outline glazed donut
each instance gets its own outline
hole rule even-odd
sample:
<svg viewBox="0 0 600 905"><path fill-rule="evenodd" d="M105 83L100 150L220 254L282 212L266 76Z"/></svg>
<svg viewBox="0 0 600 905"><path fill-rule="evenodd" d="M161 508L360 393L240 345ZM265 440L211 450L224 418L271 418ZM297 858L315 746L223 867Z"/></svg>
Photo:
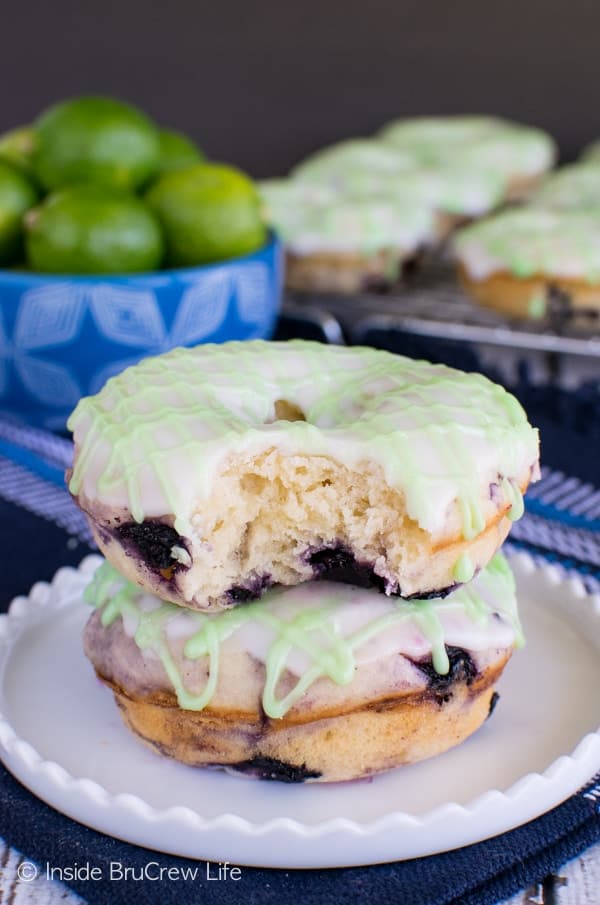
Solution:
<svg viewBox="0 0 600 905"><path fill-rule="evenodd" d="M516 399L486 378L372 349L330 346L300 341L285 343L253 341L180 349L146 360L110 379L98 395L81 400L67 423L74 434L75 454L69 489L87 515L104 556L125 576L166 600L199 610L230 606L259 596L272 585L295 585L314 578L346 581L404 597L437 596L467 580L488 563L523 510L522 495L531 479L538 478L538 437Z"/></svg>
<svg viewBox="0 0 600 905"><path fill-rule="evenodd" d="M391 198L383 196L353 197L338 194L323 186L290 181L282 184L270 181L259 186L267 220L283 241L286 251L285 281L288 289L305 291L329 291L352 293L390 285L397 281L404 262L415 257L420 249L438 240L447 230L446 221L439 216L424 194L407 187L402 195Z"/></svg>
<svg viewBox="0 0 600 905"><path fill-rule="evenodd" d="M597 164L600 163L600 140L596 139L584 147L584 148L580 156L580 160L585 163L593 163Z"/></svg>
<svg viewBox="0 0 600 905"><path fill-rule="evenodd" d="M554 164L556 157L556 146L552 138L543 131L490 116L448 116L444 117L419 117L403 119L387 124L379 134L380 140L393 146L406 155L413 155L416 159L431 165L438 165L458 161L473 169L493 170L505 180L505 198L513 200L525 197Z"/></svg>
<svg viewBox="0 0 600 905"><path fill-rule="evenodd" d="M351 139L333 145L315 153L296 167L287 183L288 198L284 200L282 187L275 187L276 198L270 183L263 187L271 217L267 218L283 240L286 250L285 282L292 291L354 293L388 288L398 281L404 263L414 260L421 249L442 240L449 231L449 218L431 203L427 192L401 177L404 170L413 164L413 158L370 139ZM330 198L315 206L313 199L318 189L332 193ZM390 186L395 184L397 188L391 193Z"/></svg>
<svg viewBox="0 0 600 905"><path fill-rule="evenodd" d="M401 204L412 195L425 201L436 211L462 218L481 216L497 206L504 198L507 180L493 167L474 167L457 159L430 162L409 149L404 152L392 144L372 139L338 144L313 155L294 169L288 183L290 195L303 189L305 193L326 190L346 197L385 198ZM267 192L273 184L272 181L266 184Z"/></svg>
<svg viewBox="0 0 600 905"><path fill-rule="evenodd" d="M341 193L355 187L355 180L360 181L364 174L374 174L382 178L395 176L403 170L413 168L417 160L412 150L404 151L369 138L361 138L342 141L315 152L291 170L292 180L312 184L323 185Z"/></svg>
<svg viewBox="0 0 600 905"><path fill-rule="evenodd" d="M455 235L453 247L459 267L459 278L468 294L481 304L514 316L538 318L554 311L571 316L600 309L600 207L586 210L554 210L530 206L506 212L465 228Z"/></svg>
<svg viewBox="0 0 600 905"><path fill-rule="evenodd" d="M459 153L466 147L473 146L487 136L497 134L499 128L504 129L504 122L492 116L465 114L467 115L421 116L400 118L385 124L378 132L378 138L398 149L405 155L428 162L437 162L441 159Z"/></svg>
<svg viewBox="0 0 600 905"><path fill-rule="evenodd" d="M583 210L589 208L595 208L600 211L600 163L584 162L569 165L560 168L546 177L539 187L530 197L529 203L536 206L560 210Z"/></svg>
<svg viewBox="0 0 600 905"><path fill-rule="evenodd" d="M504 195L504 180L494 169L472 168L457 162L438 166L415 166L392 176L382 177L378 174L365 174L348 189L348 194L358 197L381 196L401 205L405 197L411 194L422 199L434 209L440 218L445 217L446 230L444 234L444 219L440 224L439 232L442 238L455 223L479 217L489 212L500 204Z"/></svg>
<svg viewBox="0 0 600 905"><path fill-rule="evenodd" d="M391 174L367 170L353 170L343 192L336 191L325 183L297 180L268 180L259 184L265 219L282 239L286 250L286 284L289 289L303 291L332 291L351 293L389 287L400 278L402 264L417 258L419 251L445 239L455 226L495 208L503 196L504 182L495 173L456 166L441 168L414 168ZM346 172L341 165L337 176Z"/></svg>
<svg viewBox="0 0 600 905"><path fill-rule="evenodd" d="M106 562L99 570L85 597L97 608L85 630L83 646L99 677L112 689L126 724L153 749L193 766L221 766L255 776L292 782L350 780L432 756L462 741L483 723L495 701L495 684L515 645L522 643L512 576L505 560L500 554L468 587L459 589L444 600L407 602L389 600L373 591L324 582L271 591L260 601L225 612L209 614L187 611L149 596L120 577Z"/></svg>

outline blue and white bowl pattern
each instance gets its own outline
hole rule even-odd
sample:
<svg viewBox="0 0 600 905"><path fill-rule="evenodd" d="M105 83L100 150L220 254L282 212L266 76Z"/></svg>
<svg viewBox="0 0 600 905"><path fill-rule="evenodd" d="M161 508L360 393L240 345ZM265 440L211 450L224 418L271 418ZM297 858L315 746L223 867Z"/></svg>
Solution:
<svg viewBox="0 0 600 905"><path fill-rule="evenodd" d="M176 346L270 337L280 305L282 273L280 247L275 240L253 255L216 265L148 274L113 277L57 277L0 271L0 410L39 426L62 430L68 415L81 397L98 391L108 378L147 356L158 354Z"/></svg>

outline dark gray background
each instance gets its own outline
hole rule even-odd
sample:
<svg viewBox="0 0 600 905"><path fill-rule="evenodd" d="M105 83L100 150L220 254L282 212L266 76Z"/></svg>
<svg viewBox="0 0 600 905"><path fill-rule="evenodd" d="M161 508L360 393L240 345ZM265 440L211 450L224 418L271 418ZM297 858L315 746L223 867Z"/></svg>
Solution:
<svg viewBox="0 0 600 905"><path fill-rule="evenodd" d="M332 140L370 132L393 116L418 113L493 112L545 127L558 138L565 158L574 156L583 143L600 134L600 2L577 0L521 0L435 0L355 0L319 2L203 0L128 0L90 3L85 0L14 0L0 4L0 130L30 120L46 105L65 96L90 92L111 93L136 103L165 124L189 131L213 157L234 161L258 176L281 174L302 155Z"/></svg>

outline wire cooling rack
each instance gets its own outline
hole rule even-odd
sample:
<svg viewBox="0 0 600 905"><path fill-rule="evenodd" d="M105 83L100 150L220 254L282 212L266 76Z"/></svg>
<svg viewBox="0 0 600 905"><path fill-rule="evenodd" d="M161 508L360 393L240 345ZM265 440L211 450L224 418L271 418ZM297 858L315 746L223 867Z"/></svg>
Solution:
<svg viewBox="0 0 600 905"><path fill-rule="evenodd" d="M370 344L369 337L373 332L394 331L418 337L465 343L483 343L491 347L540 353L556 353L600 361L600 309L573 312L564 296L558 292L549 302L547 316L538 320L522 320L512 319L477 305L463 292L454 279L452 264L443 257L429 257L414 273L406 275L402 283L387 293L363 293L351 296L334 294L288 293L285 314L291 318L302 319L302 309L317 309L336 318L348 342Z"/></svg>
<svg viewBox="0 0 600 905"><path fill-rule="evenodd" d="M510 318L473 302L457 283L452 262L442 253L425 255L391 292L367 292L354 295L287 292L278 335L374 346L414 357L423 357L467 370L479 370L511 387L556 387L570 391L585 387L600 402L600 309L572 311L567 297L558 291L549 298L546 316L538 320Z"/></svg>

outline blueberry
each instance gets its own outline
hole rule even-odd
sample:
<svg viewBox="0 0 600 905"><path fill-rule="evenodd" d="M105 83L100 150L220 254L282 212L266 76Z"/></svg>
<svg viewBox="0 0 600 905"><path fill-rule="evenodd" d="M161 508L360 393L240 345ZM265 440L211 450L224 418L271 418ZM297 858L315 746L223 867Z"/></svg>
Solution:
<svg viewBox="0 0 600 905"><path fill-rule="evenodd" d="M498 692L494 691L490 699L489 709L487 717L489 719L493 713L499 700L500 696Z"/></svg>
<svg viewBox="0 0 600 905"><path fill-rule="evenodd" d="M321 776L321 772L308 769L305 764L299 765L291 764L274 758L258 756L248 760L229 765L233 769L239 772L251 775L264 780L271 780L289 783L300 783L310 779L315 779Z"/></svg>
<svg viewBox="0 0 600 905"><path fill-rule="evenodd" d="M271 575L267 575L251 577L245 585L237 585L232 587L226 592L226 596L231 603L241 603L257 599L261 597L264 590L272 586Z"/></svg>
<svg viewBox="0 0 600 905"><path fill-rule="evenodd" d="M145 521L141 523L130 522L118 527L116 532L125 547L133 548L134 552L138 554L151 569L162 573L170 573L162 576L170 579L174 570L182 567L180 563L172 557L171 550L175 545L186 549L184 539L170 526L158 521Z"/></svg>
<svg viewBox="0 0 600 905"><path fill-rule="evenodd" d="M469 653L462 648L453 646L446 646L446 650L450 664L450 668L447 674L443 675L437 672L434 667L431 658L423 661L413 661L415 666L428 677L428 688L437 694L444 694L455 682L464 681L467 685L471 685L477 675L477 668Z"/></svg>
<svg viewBox="0 0 600 905"><path fill-rule="evenodd" d="M342 545L307 552L306 560L313 568L315 580L328 580L351 584L364 588L375 588L382 592L386 591L386 583L384 579L376 574L370 564L357 562L353 553Z"/></svg>

